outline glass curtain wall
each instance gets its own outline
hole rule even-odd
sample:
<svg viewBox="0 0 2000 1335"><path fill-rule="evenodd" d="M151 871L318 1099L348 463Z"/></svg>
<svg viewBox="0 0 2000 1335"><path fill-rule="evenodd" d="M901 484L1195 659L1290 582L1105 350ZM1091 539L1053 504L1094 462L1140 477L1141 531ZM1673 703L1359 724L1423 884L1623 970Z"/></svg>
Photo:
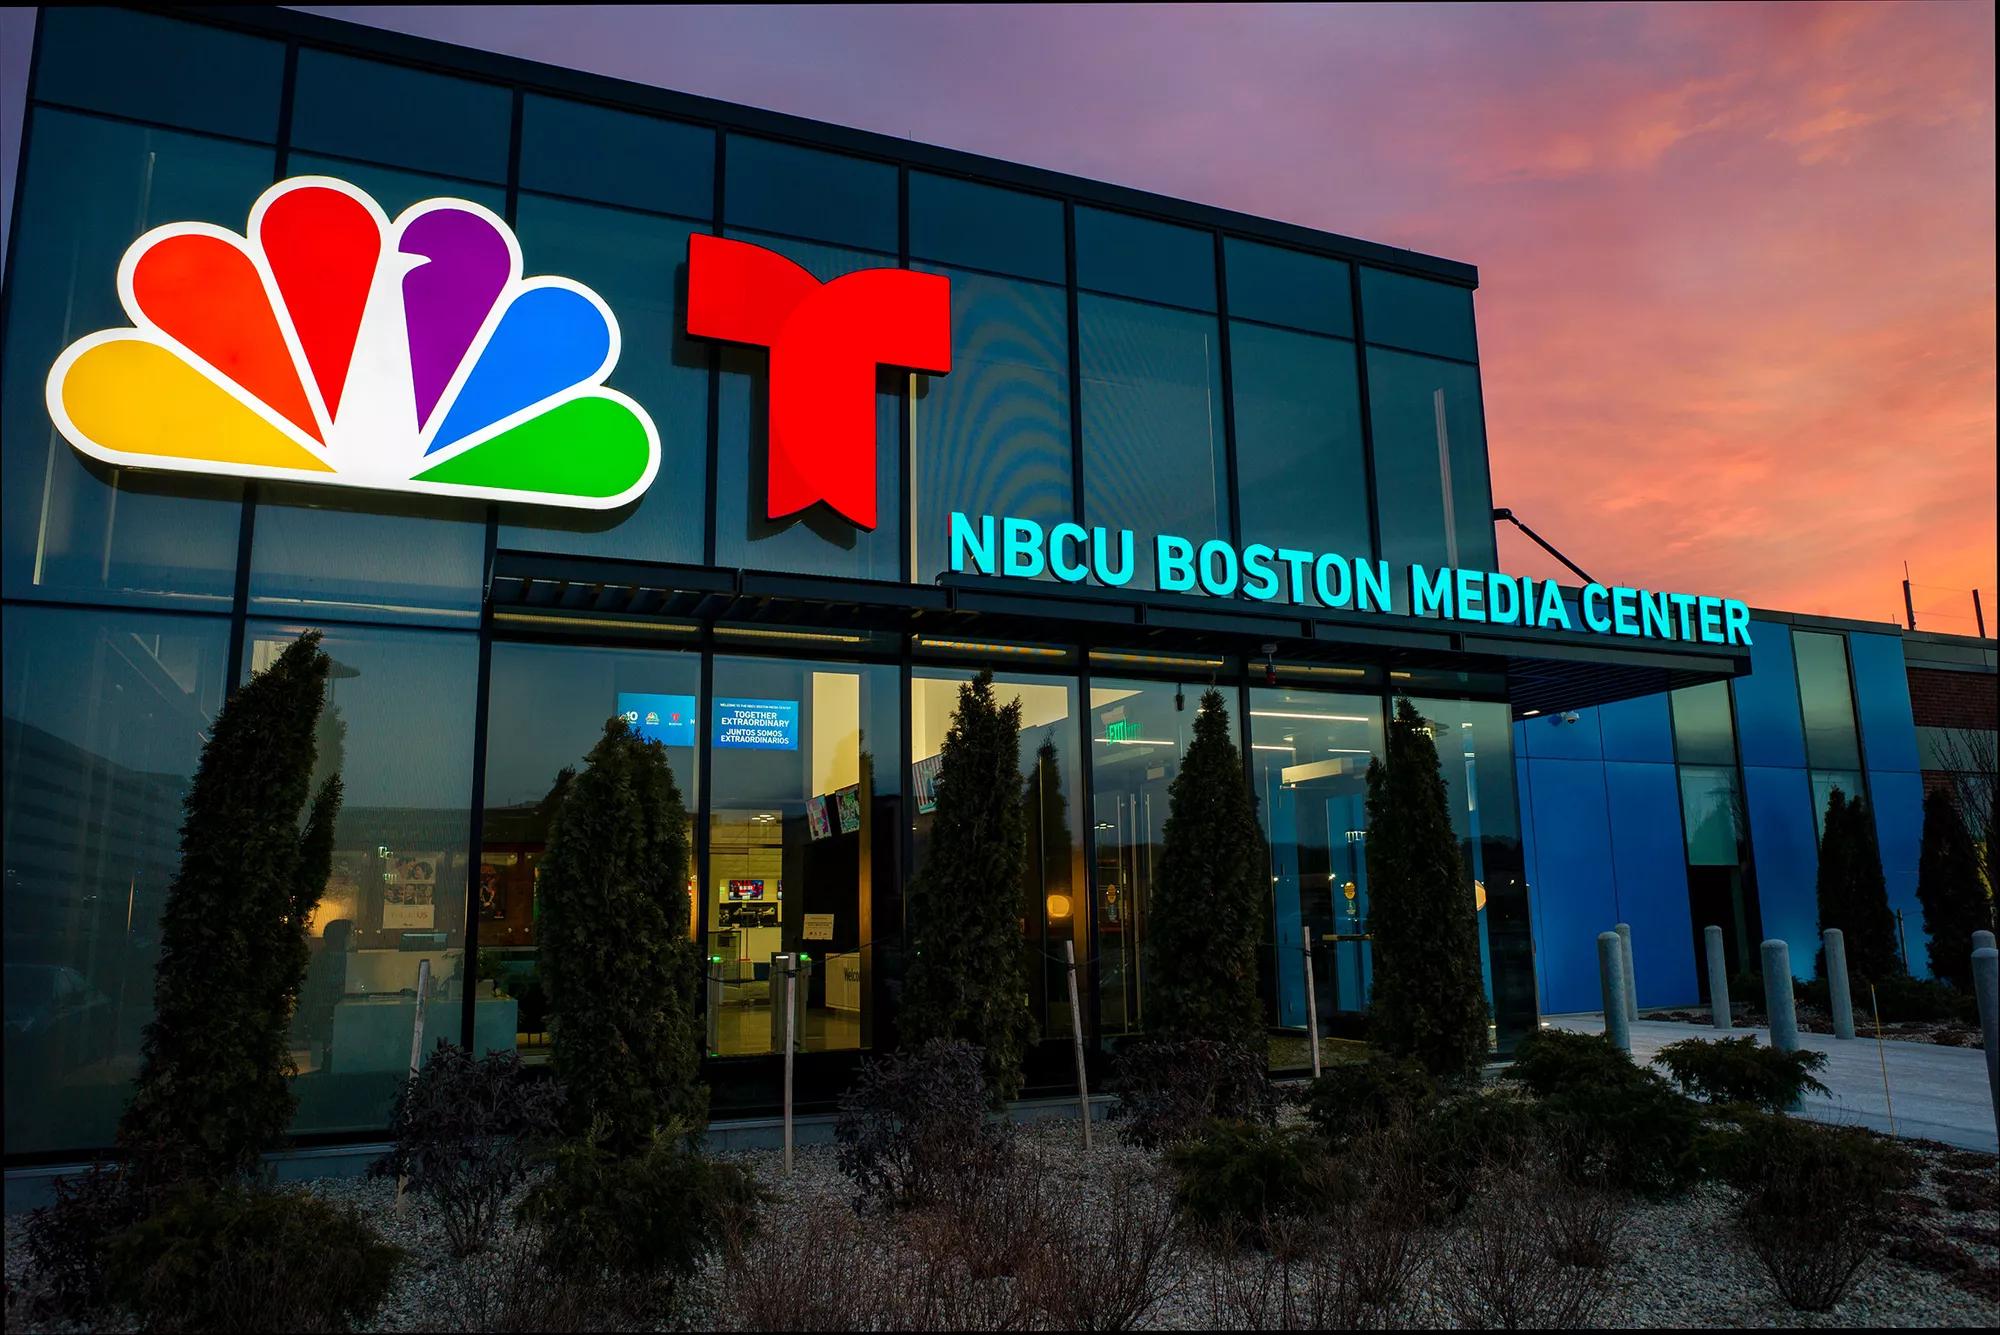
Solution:
<svg viewBox="0 0 2000 1335"><path fill-rule="evenodd" d="M1073 941L1080 971L1089 969L1088 907L1083 898L1086 882L1081 837L1084 816L1079 765L1078 688L1075 678L995 673L994 694L1001 706L1018 699L1021 709L1019 742L1028 849L1020 900L1031 1014L1044 1037L1068 1034L1070 1022L1062 941ZM920 667L913 670L911 682L911 750L914 848L913 875L922 875L934 805L933 793L942 744L957 712L961 687L976 674L966 669ZM1029 1080L1038 1084L1031 1053Z"/></svg>
<svg viewBox="0 0 2000 1335"><path fill-rule="evenodd" d="M545 1061L550 1053L551 1004L539 967L537 931L542 909L540 874L552 817L567 785L614 715L622 716L641 737L662 743L688 813L690 934L694 933L695 860L694 817L699 802L698 747L700 663L698 653L668 649L625 649L500 642L492 647L484 804L476 897L479 942L475 1019L490 1007L497 1015L487 1028L509 1034L525 1061Z"/></svg>
<svg viewBox="0 0 2000 1335"><path fill-rule="evenodd" d="M1249 690L1251 765L1259 812L1270 847L1272 936L1275 958L1265 973L1275 981L1278 1025L1303 1028L1306 1020L1302 941L1310 937L1315 961L1317 998L1322 1015L1365 1010L1369 988L1368 897L1365 850L1367 766L1384 748L1383 706L1380 696L1328 694L1281 686Z"/></svg>
<svg viewBox="0 0 2000 1335"><path fill-rule="evenodd" d="M1725 955L1731 975L1754 966L1761 929L1748 836L1748 821L1737 770L1734 720L1729 685L1719 682L1673 691L1670 696L1686 855L1695 961L1705 959L1705 927L1712 924L1724 926ZM1706 967L1694 970L1701 996L1707 999Z"/></svg>
<svg viewBox="0 0 2000 1335"><path fill-rule="evenodd" d="M1106 1035L1142 1032L1145 1027L1145 950L1148 921L1169 805L1169 791L1191 739L1203 688L1175 683L1092 677L1089 720L1092 767L1092 885L1095 894L1100 1032Z"/></svg>
<svg viewBox="0 0 2000 1335"><path fill-rule="evenodd" d="M800 1050L807 1052L861 1049L875 1045L872 997L876 949L882 936L893 936L900 896L896 848L900 827L900 795L894 772L880 764L900 751L899 690L894 666L718 655L714 664L714 696L706 709L710 738L708 869L700 904L712 977L709 996L711 1051L725 1057L780 1051L784 1015L781 952L805 957L795 995Z"/></svg>
<svg viewBox="0 0 2000 1335"><path fill-rule="evenodd" d="M473 635L422 630L328 626L321 645L333 662L319 732L315 784L338 772L344 789L327 887L307 926L309 961L290 1037L299 1104L293 1127L299 1133L380 1130L407 1069L415 1006L425 1004L425 1032L451 1037L461 1033L464 995L477 986L464 948L478 647ZM251 622L245 638L245 671L259 672L307 628L298 624ZM473 1050L506 1049L514 1045L513 1017L491 1001L475 1004ZM417 997L419 965L430 962L429 995Z"/></svg>

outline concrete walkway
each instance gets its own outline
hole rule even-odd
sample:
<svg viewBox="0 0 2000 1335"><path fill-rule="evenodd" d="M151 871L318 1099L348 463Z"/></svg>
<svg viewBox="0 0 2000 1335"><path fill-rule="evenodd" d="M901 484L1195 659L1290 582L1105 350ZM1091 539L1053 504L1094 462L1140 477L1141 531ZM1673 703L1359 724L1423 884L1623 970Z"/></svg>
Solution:
<svg viewBox="0 0 2000 1335"><path fill-rule="evenodd" d="M1866 1037L1843 1041L1826 1034L1801 1033L1800 1047L1827 1054L1827 1065L1815 1075L1830 1091L1830 1096L1807 1094L1799 1114L1822 1122L1861 1126L1887 1133L1892 1131L1890 1111L1893 1099L1893 1135L1989 1152L2000 1150L1982 1050L1900 1041L1878 1043ZM1754 1036L1761 1044L1769 1044L1769 1029L1738 1028L1728 1031L1681 1023L1640 1020L1631 1026L1633 1059L1648 1064L1663 1046L1683 1039ZM1602 1013L1544 1017L1544 1026L1601 1035ZM1883 1066L1886 1062L1889 1099L1885 1099Z"/></svg>

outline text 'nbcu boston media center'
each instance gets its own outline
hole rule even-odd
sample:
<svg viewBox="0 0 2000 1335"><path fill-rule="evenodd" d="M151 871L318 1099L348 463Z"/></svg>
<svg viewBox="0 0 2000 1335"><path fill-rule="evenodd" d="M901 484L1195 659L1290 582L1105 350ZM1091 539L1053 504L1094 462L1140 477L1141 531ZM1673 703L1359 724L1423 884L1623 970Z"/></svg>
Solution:
<svg viewBox="0 0 2000 1335"><path fill-rule="evenodd" d="M1469 265L976 157L280 11L45 10L38 25L4 301L6 1152L12 1164L75 1158L108 1144L137 1063L184 792L224 694L308 626L336 660L321 763L341 767L347 796L293 1034L301 1139L378 1136L409 1048L419 961L431 962L426 1032L545 1055L550 1016L537 971L537 876L555 783L619 713L665 745L693 813L695 931L721 972L709 995L709 1075L720 1115L768 1111L778 1098L768 982L774 952L809 954L801 1099L824 1104L864 1053L896 1041L903 889L926 855L934 767L961 683L985 666L1022 706L1022 782L1032 786L1027 932L1044 960L1074 942L1092 1063L1146 1025L1148 899L1170 781L1208 684L1227 691L1272 856L1266 995L1274 1034L1305 1026L1301 933L1309 933L1326 1024L1364 1009L1370 976L1363 775L1398 696L1435 722L1503 1051L1544 1013L1596 1007L1595 933L1630 921L1642 1004L1696 1002L1700 929L1719 922L1738 961L1776 934L1811 968L1816 812L1834 784L1869 795L1912 969L1925 963L1913 894L1926 730L1993 727L1991 643L1752 611L1719 592L1564 586L1498 575ZM1054 964L1032 982L1042 1032L1068 1035L1066 978ZM1030 1059L1030 1092L1074 1082L1065 1043Z"/></svg>

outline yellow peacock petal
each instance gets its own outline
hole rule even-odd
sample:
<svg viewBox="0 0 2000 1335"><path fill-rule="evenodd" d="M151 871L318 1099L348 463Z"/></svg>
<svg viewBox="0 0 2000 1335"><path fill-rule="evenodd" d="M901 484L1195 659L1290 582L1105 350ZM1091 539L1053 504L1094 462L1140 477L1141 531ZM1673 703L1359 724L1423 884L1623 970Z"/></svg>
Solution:
<svg viewBox="0 0 2000 1335"><path fill-rule="evenodd" d="M334 471L327 463L257 415L250 408L164 347L139 339L115 339L88 349L68 369L61 387L62 403L73 425L102 449L123 453L322 472Z"/></svg>

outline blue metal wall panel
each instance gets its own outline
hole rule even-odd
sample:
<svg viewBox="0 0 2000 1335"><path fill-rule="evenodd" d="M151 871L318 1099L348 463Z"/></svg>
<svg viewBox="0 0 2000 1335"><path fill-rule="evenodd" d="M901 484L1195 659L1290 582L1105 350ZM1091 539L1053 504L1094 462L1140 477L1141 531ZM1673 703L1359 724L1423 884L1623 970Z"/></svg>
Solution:
<svg viewBox="0 0 2000 1335"><path fill-rule="evenodd" d="M1672 763L1675 757L1669 695L1661 693L1602 706L1598 709L1603 757L1608 760Z"/></svg>
<svg viewBox="0 0 2000 1335"><path fill-rule="evenodd" d="M1903 939L1907 946L1909 970L1918 978L1930 975L1928 943L1922 928L1922 912L1915 893L1921 839L1923 794L1921 773L1870 770L1869 783L1889 906L1903 915ZM1960 947L1969 951L1969 942Z"/></svg>
<svg viewBox="0 0 2000 1335"><path fill-rule="evenodd" d="M1904 655L1900 636L1853 632L1847 634L1857 708L1866 763L1871 775L1877 771L1917 772L1921 769Z"/></svg>
<svg viewBox="0 0 2000 1335"><path fill-rule="evenodd" d="M1534 834L1537 879L1531 886L1543 1014L1600 1010L1601 994L1597 973L1596 936L1617 922L1610 833L1601 763L1557 759L1528 759L1522 791L1523 808Z"/></svg>
<svg viewBox="0 0 2000 1335"><path fill-rule="evenodd" d="M1818 945L1816 896L1817 834L1809 784L1802 768L1745 767L1743 772L1764 936L1788 941L1794 975L1803 979L1813 976Z"/></svg>
<svg viewBox="0 0 2000 1335"><path fill-rule="evenodd" d="M1806 763L1803 727L1790 632L1786 626L1760 622L1752 622L1751 673L1732 682L1736 705L1739 753L1745 766L1804 767Z"/></svg>
<svg viewBox="0 0 2000 1335"><path fill-rule="evenodd" d="M1575 722L1564 722L1564 714L1556 713L1523 720L1519 725L1525 740L1525 754L1535 758L1597 759L1602 755L1598 709L1588 708L1573 712L1578 716Z"/></svg>
<svg viewBox="0 0 2000 1335"><path fill-rule="evenodd" d="M1692 932L1676 769L1672 765L1608 762L1603 766L1614 859L1617 919L1630 925L1638 1005L1649 1007L1691 1005L1698 1001Z"/></svg>

